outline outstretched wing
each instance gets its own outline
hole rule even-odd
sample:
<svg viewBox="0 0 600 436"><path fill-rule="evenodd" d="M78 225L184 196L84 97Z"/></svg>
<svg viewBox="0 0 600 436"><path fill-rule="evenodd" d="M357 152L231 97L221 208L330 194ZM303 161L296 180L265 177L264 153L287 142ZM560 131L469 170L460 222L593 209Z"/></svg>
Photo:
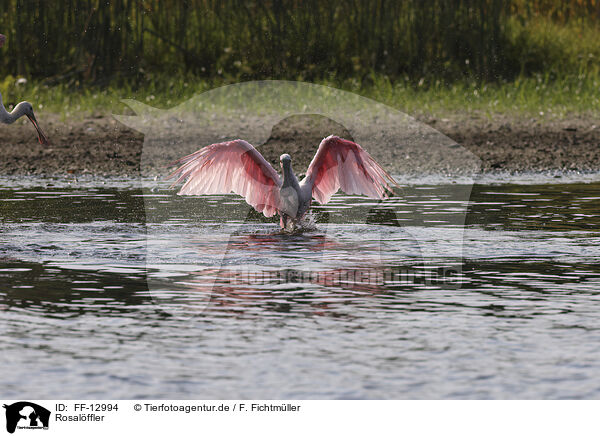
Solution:
<svg viewBox="0 0 600 436"><path fill-rule="evenodd" d="M178 179L170 186L174 186L186 180L178 194L182 195L223 194L233 192L244 197L247 203L254 207L254 209L268 217L272 216L277 212L279 201L279 189L282 183L278 174L257 150L249 143L240 139L231 141L212 144L178 160L172 165L180 165L169 177Z"/></svg>
<svg viewBox="0 0 600 436"><path fill-rule="evenodd" d="M397 182L359 145L351 141L334 136L330 136L322 140L316 154L308 168L305 179L307 184L312 184L312 195L316 201L322 204L327 203L333 194L340 189L348 194L358 194L381 199L387 196L386 190L392 191L391 185L398 186Z"/></svg>

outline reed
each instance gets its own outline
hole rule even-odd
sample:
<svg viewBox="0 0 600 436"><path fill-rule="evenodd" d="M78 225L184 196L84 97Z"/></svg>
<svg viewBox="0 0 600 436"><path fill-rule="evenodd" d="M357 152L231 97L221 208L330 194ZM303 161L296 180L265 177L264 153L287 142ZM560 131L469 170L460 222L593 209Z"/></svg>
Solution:
<svg viewBox="0 0 600 436"><path fill-rule="evenodd" d="M156 0L113 0L107 5L105 0L0 0L0 31L9 37L0 59L2 73L46 80L45 84L66 83L134 83L151 78L153 74L193 74L197 77L238 80L277 78L309 80L338 80L354 77L367 82L373 74L386 76L393 80L408 77L417 81L431 77L449 81L466 78L486 83L536 73L546 68L547 61L564 55L551 42L538 39L528 29L529 23L549 22L553 25L595 29L595 36L599 36L600 0L342 0L334 1L312 0L183 0L167 2ZM589 63L554 64L570 73Z"/></svg>

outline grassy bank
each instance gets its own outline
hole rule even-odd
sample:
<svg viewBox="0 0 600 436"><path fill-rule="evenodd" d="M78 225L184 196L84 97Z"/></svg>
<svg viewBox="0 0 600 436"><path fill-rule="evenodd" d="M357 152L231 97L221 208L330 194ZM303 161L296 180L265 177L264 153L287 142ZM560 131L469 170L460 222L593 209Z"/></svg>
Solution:
<svg viewBox="0 0 600 436"><path fill-rule="evenodd" d="M541 74L532 77L518 78L514 81L486 84L464 81L447 84L439 80L425 80L415 83L411 81L391 81L385 76L373 75L364 83L351 79L340 81L320 81L316 83L343 89L371 98L412 115L422 115L440 117L458 113L478 112L492 116L496 114L526 115L544 119L551 119L571 114L600 115L600 75L551 79ZM150 82L135 88L130 86L82 87L74 89L65 85L46 86L35 82L17 84L17 80L9 75L0 85L5 104L8 109L23 99L32 102L37 112L59 113L64 117L81 117L96 114L122 113L126 108L120 101L125 98L133 98L155 107L170 108L197 94L231 82L224 80L205 80L192 77L157 77Z"/></svg>

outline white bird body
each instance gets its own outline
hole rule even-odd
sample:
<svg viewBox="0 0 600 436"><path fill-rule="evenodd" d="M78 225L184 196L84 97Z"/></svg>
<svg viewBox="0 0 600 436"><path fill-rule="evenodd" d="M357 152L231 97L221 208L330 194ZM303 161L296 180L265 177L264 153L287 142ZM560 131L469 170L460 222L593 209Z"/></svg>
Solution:
<svg viewBox="0 0 600 436"><path fill-rule="evenodd" d="M310 207L312 200L312 187L307 181L306 176L300 183L292 170L291 162L291 158L287 153L279 157L282 165L282 185L279 191L279 213L281 217L280 224L282 228L287 227L287 223L290 218L296 222L304 216Z"/></svg>
<svg viewBox="0 0 600 436"><path fill-rule="evenodd" d="M173 163L180 165L169 177L178 177L172 186L185 181L178 195L222 194L233 192L245 197L246 201L258 211L269 217L276 213L280 214L280 224L282 228L294 227L310 208L313 199L322 204L327 203L333 194L340 189L349 194L357 194L382 199L387 197L387 191L392 191L391 185L397 185L394 179L357 143L334 136L329 136L322 141L315 156L309 166L303 181L299 181L292 170L291 157L284 153L280 158L282 173L281 177L256 149L249 143L241 139L210 145Z"/></svg>

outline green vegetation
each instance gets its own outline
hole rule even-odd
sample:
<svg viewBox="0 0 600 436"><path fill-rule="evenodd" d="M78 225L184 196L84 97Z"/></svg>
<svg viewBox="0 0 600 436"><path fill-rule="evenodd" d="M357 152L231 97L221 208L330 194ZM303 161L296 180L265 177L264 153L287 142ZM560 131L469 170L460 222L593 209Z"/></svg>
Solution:
<svg viewBox="0 0 600 436"><path fill-rule="evenodd" d="M241 1L190 0L165 3L158 0L116 0L107 5L99 0L54 2L35 0L0 0L0 29L9 38L2 49L0 89L7 106L26 98L45 111L60 111L68 115L80 112L122 112L121 98L135 98L160 107L170 107L198 93L225 84L258 79L304 80L333 86L366 95L407 112L441 115L461 109L490 113L517 112L547 116L562 116L569 112L600 114L600 0L405 0L337 1L297 0ZM20 77L28 79L26 84L17 84Z"/></svg>
<svg viewBox="0 0 600 436"><path fill-rule="evenodd" d="M351 79L341 82L321 81L317 83L344 89L369 97L413 115L426 114L440 117L457 112L475 112L491 115L500 113L521 114L546 119L562 117L571 113L580 114L600 115L600 78L575 78L547 81L543 76L520 78L514 81L480 85L475 82L458 82L451 84L423 82L421 86L401 81L392 82L384 76L374 76L369 86L363 86L357 81ZM7 107L21 100L30 100L39 112L61 113L66 117L76 117L96 113L106 114L123 112L126 108L120 101L124 98L133 98L155 107L169 108L199 93L227 83L191 78L187 80L165 76L150 83L145 87L135 89L125 86L103 88L85 87L75 90L63 85L45 87L38 83L18 85L9 76L0 86Z"/></svg>
<svg viewBox="0 0 600 436"><path fill-rule="evenodd" d="M239 81L253 79L328 80L381 74L393 80L407 75L414 80L427 76L448 80L469 79L491 81L553 70L553 74L570 74L577 70L597 69L599 48L597 43L600 8L598 0L330 0L218 0L182 0L165 3L158 0L117 0L109 2L99 0L52 2L37 0L0 0L0 28L8 38L0 63L5 73L46 80L48 84L85 82L106 85L112 81L135 83L154 73L179 74L191 73L204 78L221 78Z"/></svg>

